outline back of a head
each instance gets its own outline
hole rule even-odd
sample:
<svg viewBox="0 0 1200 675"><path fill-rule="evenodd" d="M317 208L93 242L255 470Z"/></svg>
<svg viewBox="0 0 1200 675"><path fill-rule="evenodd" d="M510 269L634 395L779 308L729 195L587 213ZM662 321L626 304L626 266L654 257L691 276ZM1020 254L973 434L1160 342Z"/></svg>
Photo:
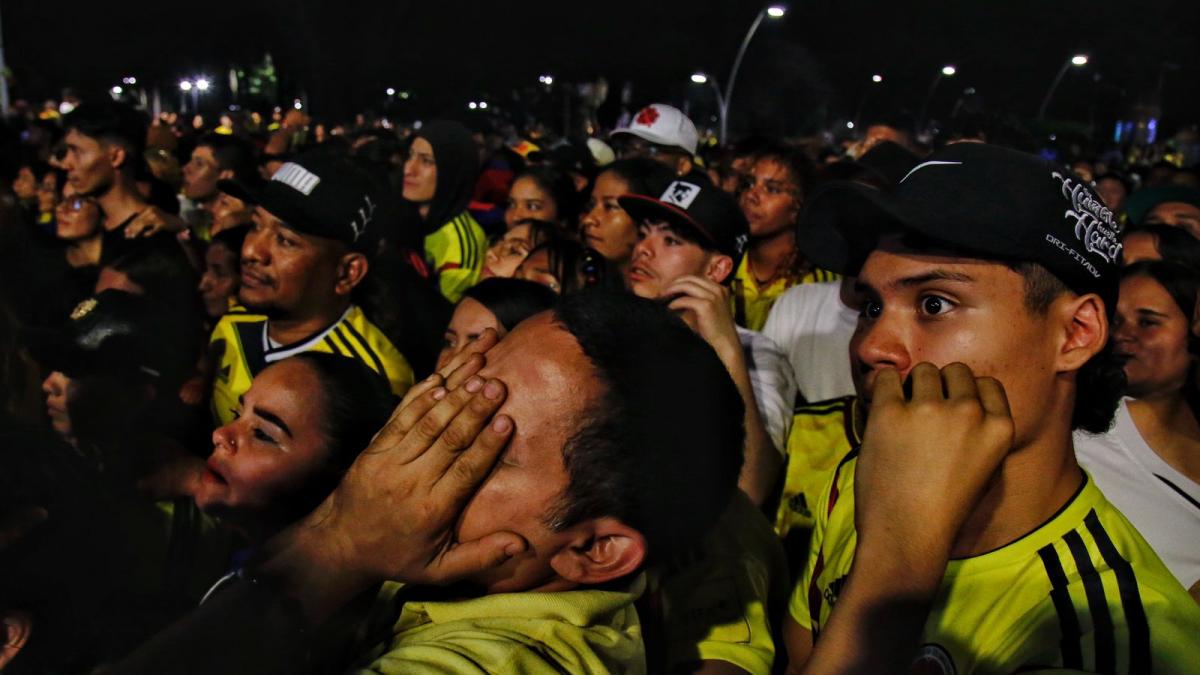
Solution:
<svg viewBox="0 0 1200 675"><path fill-rule="evenodd" d="M533 315L552 308L559 298L552 290L542 284L521 279L496 277L486 279L466 291L463 296L477 301L493 314L506 331L511 331L517 324Z"/></svg>
<svg viewBox="0 0 1200 675"><path fill-rule="evenodd" d="M207 147L211 149L218 168L222 171L231 171L233 180L245 183L254 183L258 178L258 160L256 150L250 142L239 137L214 133L209 133L200 138L197 142L197 147Z"/></svg>
<svg viewBox="0 0 1200 675"><path fill-rule="evenodd" d="M174 236L167 234L159 234L149 237L126 240L117 240L117 246L107 247L103 254L101 265L122 272L134 283L142 287L149 296L164 302L198 306L198 291L199 276Z"/></svg>
<svg viewBox="0 0 1200 675"><path fill-rule="evenodd" d="M658 197L675 176L673 171L661 162L648 158L638 158L619 159L603 168L602 173L612 173L625 182L629 193L654 197Z"/></svg>
<svg viewBox="0 0 1200 675"><path fill-rule="evenodd" d="M1200 241L1182 228L1161 224L1145 224L1128 228L1123 234L1124 238L1136 233L1142 233L1153 236L1156 241L1156 249L1163 259L1181 264L1200 271Z"/></svg>
<svg viewBox="0 0 1200 675"><path fill-rule="evenodd" d="M667 559L692 545L715 522L735 490L742 462L744 405L730 377L711 347L661 304L627 294L592 289L564 299L555 310L556 321L575 337L606 390L563 451L570 483L551 520L555 527L565 528L589 518L612 516L636 529L647 539L649 562Z"/></svg>
<svg viewBox="0 0 1200 675"><path fill-rule="evenodd" d="M118 144L126 150L127 159L123 169L130 172L137 172L144 158L148 121L144 115L129 105L110 101L94 101L81 104L63 118L63 128L69 131L73 129L86 136L108 143Z"/></svg>

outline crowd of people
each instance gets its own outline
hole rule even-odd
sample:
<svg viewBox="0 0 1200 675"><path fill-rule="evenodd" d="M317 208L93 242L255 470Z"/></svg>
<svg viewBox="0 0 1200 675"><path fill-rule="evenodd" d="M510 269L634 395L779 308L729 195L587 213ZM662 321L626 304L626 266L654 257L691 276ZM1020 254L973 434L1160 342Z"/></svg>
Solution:
<svg viewBox="0 0 1200 675"><path fill-rule="evenodd" d="M1189 673L1200 666L1200 171L1182 162L1145 165L1115 150L1049 158L1026 136L979 116L928 140L881 121L845 145L752 136L722 147L706 142L682 110L652 102L611 133L583 139L447 119L402 125L360 123L326 129L293 110L269 127L225 117L211 130L109 101L84 101L66 114L6 120L0 157L0 670L15 673L598 673L1010 673L1014 672Z"/></svg>

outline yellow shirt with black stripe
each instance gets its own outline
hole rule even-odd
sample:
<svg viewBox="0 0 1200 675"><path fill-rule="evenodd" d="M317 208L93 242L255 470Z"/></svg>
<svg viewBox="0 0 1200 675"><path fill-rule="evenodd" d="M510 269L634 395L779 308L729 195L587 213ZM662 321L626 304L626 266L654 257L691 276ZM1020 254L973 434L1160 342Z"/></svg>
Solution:
<svg viewBox="0 0 1200 675"><path fill-rule="evenodd" d="M1045 524L1014 542L986 554L950 561L920 638L921 645L911 672L970 674L1007 673L1062 669L1073 671L1138 675L1153 673L1195 673L1200 662L1200 609L1133 527L1085 474L1083 484L1070 501ZM788 612L818 640L851 567L856 543L854 524L854 477L856 453L850 453L839 466L818 506L817 523L806 569L791 598Z"/></svg>
<svg viewBox="0 0 1200 675"><path fill-rule="evenodd" d="M386 378L393 393L400 397L413 385L414 373L405 358L382 332L368 320L359 307L351 305L337 322L309 337L288 345L274 345L267 335L267 317L236 308L224 315L213 330L209 346L220 354L213 384L211 403L214 418L221 426L231 421L241 398L249 388L254 377L268 365L296 354L310 351L337 354L358 360Z"/></svg>
<svg viewBox="0 0 1200 675"><path fill-rule="evenodd" d="M451 303L457 303L464 292L478 282L484 263L484 258L488 247L486 234L468 211L465 211L424 238L425 256L437 278L439 290Z"/></svg>
<svg viewBox="0 0 1200 675"><path fill-rule="evenodd" d="M798 534L805 537L815 524L815 505L827 485L831 474L843 457L859 444L855 423L859 407L853 395L819 402L798 404L794 409L793 422L787 443L785 477L775 521L776 532L782 538L786 538L792 530L804 530Z"/></svg>
<svg viewBox="0 0 1200 675"><path fill-rule="evenodd" d="M794 286L807 283L821 283L841 279L840 275L827 270L816 268L799 277L786 275L761 288L749 268L749 254L742 257L733 280L731 297L736 322L747 329L761 332L766 322L770 310L774 303L785 291Z"/></svg>

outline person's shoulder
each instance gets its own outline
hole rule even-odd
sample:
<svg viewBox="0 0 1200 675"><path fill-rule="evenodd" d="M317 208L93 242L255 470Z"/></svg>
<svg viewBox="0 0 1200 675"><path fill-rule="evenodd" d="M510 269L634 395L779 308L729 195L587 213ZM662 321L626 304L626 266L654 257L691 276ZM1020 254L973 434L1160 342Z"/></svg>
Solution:
<svg viewBox="0 0 1200 675"><path fill-rule="evenodd" d="M818 283L808 283L795 285L786 290L775 302L770 311L764 331L770 333L773 325L783 320L797 321L804 317L817 317L827 314L834 314L832 307L840 307L840 281L830 281Z"/></svg>

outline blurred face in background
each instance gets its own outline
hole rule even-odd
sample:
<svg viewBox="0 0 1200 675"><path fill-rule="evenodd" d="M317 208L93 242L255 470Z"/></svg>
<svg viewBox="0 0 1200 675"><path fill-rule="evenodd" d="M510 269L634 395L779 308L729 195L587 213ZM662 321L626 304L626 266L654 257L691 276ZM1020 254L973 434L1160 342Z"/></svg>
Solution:
<svg viewBox="0 0 1200 675"><path fill-rule="evenodd" d="M535 245L532 234L533 227L527 223L517 225L510 229L489 248L487 252L481 278L499 277L506 278L513 277L517 269Z"/></svg>
<svg viewBox="0 0 1200 675"><path fill-rule="evenodd" d="M1188 350L1190 322L1164 287L1154 278L1139 275L1126 278L1121 283L1114 323L1114 342L1117 355L1125 358L1124 370L1127 378L1127 393L1136 398L1178 391L1185 385L1188 373L1195 360Z"/></svg>
<svg viewBox="0 0 1200 675"><path fill-rule="evenodd" d="M533 177L525 176L514 181L510 192L505 213L505 224L511 228L519 221L526 219L534 219L548 221L555 221L558 217L558 208L553 196L542 189Z"/></svg>
<svg viewBox="0 0 1200 675"><path fill-rule="evenodd" d="M618 197L629 192L630 188L627 182L614 172L609 171L600 174L595 183L588 203L581 221L581 228L586 244L597 251L608 260L621 264L629 260L637 241L637 227L629 215L619 204Z"/></svg>

